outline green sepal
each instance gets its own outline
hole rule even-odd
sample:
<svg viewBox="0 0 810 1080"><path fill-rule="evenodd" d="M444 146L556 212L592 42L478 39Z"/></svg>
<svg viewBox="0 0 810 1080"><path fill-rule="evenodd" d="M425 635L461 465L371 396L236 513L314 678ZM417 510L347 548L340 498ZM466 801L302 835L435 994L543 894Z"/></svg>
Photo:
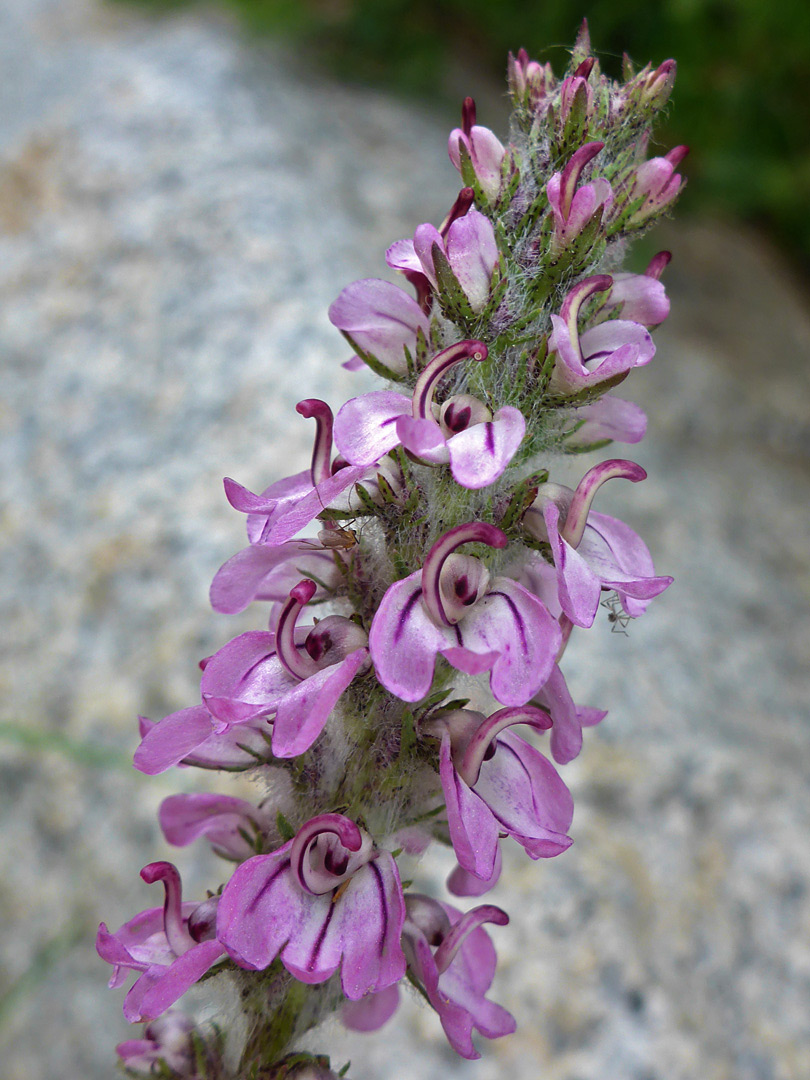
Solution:
<svg viewBox="0 0 810 1080"><path fill-rule="evenodd" d="M475 205L483 211L489 210L490 202L483 190L474 168L469 151L464 141L460 139L458 143L460 162L460 172L464 186L473 189Z"/></svg>
<svg viewBox="0 0 810 1080"><path fill-rule="evenodd" d="M417 737L413 712L409 709L405 709L402 719L398 760L401 762L405 761L410 755L417 742Z"/></svg>
<svg viewBox="0 0 810 1080"><path fill-rule="evenodd" d="M494 208L497 214L502 214L507 211L519 187L521 178L519 169L508 151L504 156L501 165L501 192L496 198Z"/></svg>
<svg viewBox="0 0 810 1080"><path fill-rule="evenodd" d="M381 473L377 473L376 477L381 497L384 503L388 505L393 504L398 502L398 496L390 485L388 481Z"/></svg>
<svg viewBox="0 0 810 1080"><path fill-rule="evenodd" d="M403 375L395 372L380 361L372 354L360 348L356 342L347 331L341 329L341 333L355 352L366 365L379 376L387 380L395 382L403 382Z"/></svg>
<svg viewBox="0 0 810 1080"><path fill-rule="evenodd" d="M281 810L276 813L276 826L281 837L285 843L291 840L295 837L297 831L293 827Z"/></svg>
<svg viewBox="0 0 810 1080"><path fill-rule="evenodd" d="M609 390L617 386L626 379L629 372L624 372L603 381L591 388L585 388L574 394L565 397L555 396L548 399L545 404L550 408L571 407L577 407L591 403L599 399Z"/></svg>
<svg viewBox="0 0 810 1080"><path fill-rule="evenodd" d="M648 224L648 219L635 225L630 224L632 219L645 202L646 196L643 195L633 200L628 200L614 220L610 222L607 228L607 236L612 237L625 230L630 230Z"/></svg>
<svg viewBox="0 0 810 1080"><path fill-rule="evenodd" d="M523 480L515 489L504 513L499 523L499 527L506 532L515 527L536 497L538 488L543 483L547 483L549 474L547 470L542 470Z"/></svg>
<svg viewBox="0 0 810 1080"><path fill-rule="evenodd" d="M562 452L568 455L573 455L594 452L612 444L613 440L606 438L586 445L576 446L572 446L566 445L564 441L560 444Z"/></svg>
<svg viewBox="0 0 810 1080"><path fill-rule="evenodd" d="M434 242L432 246L432 256L438 287L438 298L441 309L446 317L461 327L466 334L470 326L475 320L475 316L468 299L460 285L445 253L438 243Z"/></svg>

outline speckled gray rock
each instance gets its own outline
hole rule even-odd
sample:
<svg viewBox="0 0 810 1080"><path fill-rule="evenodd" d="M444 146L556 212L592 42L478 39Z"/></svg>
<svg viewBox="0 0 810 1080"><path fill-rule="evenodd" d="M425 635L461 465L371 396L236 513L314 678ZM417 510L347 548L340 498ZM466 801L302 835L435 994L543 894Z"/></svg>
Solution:
<svg viewBox="0 0 810 1080"><path fill-rule="evenodd" d="M143 863L170 855L153 822L157 804L171 789L218 782L195 775L147 780L125 768L138 711L157 716L195 700L195 660L256 619L228 620L209 611L205 592L212 573L242 542L241 522L221 495L223 473L256 487L305 463L311 432L291 407L304 394L339 403L364 381L339 368L347 350L326 319L327 305L348 280L382 273L382 248L423 220L439 219L456 189L441 125L385 98L304 79L276 50L248 48L231 28L199 14L155 20L77 0L3 0L0 4L0 340L2 344L0 603L4 641L0 662L2 716L20 727L0 729L0 795L4 839L0 880L0 987L17 987L0 1007L2 1080L97 1080L114 1075L112 1044L129 1033L90 942L99 918L115 925L155 898L136 876ZM511 856L497 895L514 920L495 936L503 960L494 996L516 1013L518 1034L484 1047L480 1063L463 1063L447 1048L434 1015L409 1000L387 1030L366 1038L328 1028L313 1041L361 1080L513 1077L523 1080L804 1080L810 1073L809 784L810 619L808 366L810 323L794 285L758 241L712 226L671 229L673 318L659 334L659 356L628 387L651 413L651 434L634 455L651 473L643 486L611 485L600 504L632 522L676 584L626 639L603 625L572 643L568 671L578 699L612 710L566 775L577 799L573 850L541 866ZM214 861L201 850L175 855L193 892L218 879ZM109 767L69 754L68 739L109 751ZM432 853L423 868L438 888L449 865ZM29 745L48 732L62 740L54 750Z"/></svg>

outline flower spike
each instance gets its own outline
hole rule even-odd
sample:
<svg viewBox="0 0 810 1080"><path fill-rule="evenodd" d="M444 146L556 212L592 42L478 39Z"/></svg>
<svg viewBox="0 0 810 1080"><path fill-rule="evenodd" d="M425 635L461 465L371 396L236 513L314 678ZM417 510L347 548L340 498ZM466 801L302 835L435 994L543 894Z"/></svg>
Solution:
<svg viewBox="0 0 810 1080"><path fill-rule="evenodd" d="M462 182L441 223L423 222L385 251L386 265L404 275L406 288L368 277L343 288L328 315L355 353L344 368L366 367L388 382L333 409L318 397L302 397L295 410L315 425L309 465L256 493L227 478L226 498L247 520L248 545L220 566L209 591L214 610L233 615L260 601L260 619L200 661L199 699L156 722L141 717L135 765L149 775L177 766L244 772L258 781L259 799L189 789L163 799L157 816L167 842L184 847L202 837L230 867L199 902L183 901L178 868L165 861L144 866L142 880L162 886L163 904L136 915L113 934L101 924L96 945L118 987L134 972L123 1006L126 1019L148 1023L142 1037L118 1046L126 1070L141 1075L337 1080L327 1057L296 1047L333 1011L353 1030L373 1031L393 1017L405 976L432 1006L454 1052L470 1060L480 1056L473 1037L498 1038L515 1030L514 1017L488 998L497 958L488 929L509 923L505 911L484 901L493 886L510 887L506 846L519 846L531 860L556 858L572 845L573 798L558 769L583 751L583 729L602 722L605 711L576 704L561 667L568 642L605 607L613 630L641 614L672 580L656 573L647 546L626 524L594 509L597 494L609 479L643 480L645 469L618 456L583 468L570 487L558 482L561 458L645 437L645 412L612 390L656 355L651 334L670 314L662 276L671 256L661 251L640 275L620 269L626 245L672 205L684 182L677 172L686 147L647 159L655 114L670 98L675 62L635 71L628 60L621 84L603 75L584 20L563 74L519 51L507 61L513 112L508 146L480 123L471 97L446 145ZM478 904L465 913L426 895L404 892L400 874L436 842L452 848L456 861L446 887ZM221 1025L197 1025L171 1007L197 981L229 972L223 991L238 990ZM489 715L476 707L494 698Z"/></svg>

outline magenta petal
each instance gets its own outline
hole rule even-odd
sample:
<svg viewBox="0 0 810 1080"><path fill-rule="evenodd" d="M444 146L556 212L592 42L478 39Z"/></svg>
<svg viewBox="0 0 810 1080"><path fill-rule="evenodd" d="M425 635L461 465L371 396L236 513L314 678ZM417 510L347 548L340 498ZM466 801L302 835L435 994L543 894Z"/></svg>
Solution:
<svg viewBox="0 0 810 1080"><path fill-rule="evenodd" d="M470 675L477 675L487 671L491 671L493 666L500 656L500 651L476 653L459 646L449 646L442 649L441 653L450 664L458 670Z"/></svg>
<svg viewBox="0 0 810 1080"><path fill-rule="evenodd" d="M304 892L295 882L291 871L289 857L290 841L275 852L250 858L236 869L225 887L217 909L217 937L240 966L255 970L263 970L273 961L289 938L308 916L313 903L323 899Z"/></svg>
<svg viewBox="0 0 810 1080"><path fill-rule="evenodd" d="M413 240L403 239L394 243L386 250L385 257L387 263L391 268L410 271L418 273L424 273L421 262L415 251Z"/></svg>
<svg viewBox="0 0 810 1080"><path fill-rule="evenodd" d="M493 226L487 217L473 208L468 213L452 223L447 233L446 242L447 255L454 272L474 311L481 311L487 303L493 271L498 262L499 256Z"/></svg>
<svg viewBox="0 0 810 1080"><path fill-rule="evenodd" d="M452 436L447 443L450 456L451 472L458 483L469 489L475 490L488 486L502 475L515 453L525 434L525 421L519 409L506 406L498 411L492 421L476 424Z"/></svg>
<svg viewBox="0 0 810 1080"><path fill-rule="evenodd" d="M550 747L554 759L561 764L568 763L578 755L582 746L582 734L580 717L567 686L561 669L555 663L550 677L535 697L535 701L549 710L552 720Z"/></svg>
<svg viewBox="0 0 810 1080"><path fill-rule="evenodd" d="M567 787L549 760L526 741L509 730L498 735L494 757L483 763L474 792L488 807L502 827L523 844L532 857L556 855L570 846L571 840L565 835L573 818L573 800Z"/></svg>
<svg viewBox="0 0 810 1080"><path fill-rule="evenodd" d="M264 736L270 733L270 721L261 718L244 724L236 725L221 733L214 732L183 759L182 765L192 765L204 768L231 770L240 769L256 764L257 755L267 756L268 743Z"/></svg>
<svg viewBox="0 0 810 1080"><path fill-rule="evenodd" d="M490 809L469 787L457 773L452 762L449 736L445 735L442 740L440 755L440 776L446 803L449 831L455 854L460 866L487 882L493 877L498 848L498 825Z"/></svg>
<svg viewBox="0 0 810 1080"><path fill-rule="evenodd" d="M405 973L405 962L399 942L404 918L404 903L395 863L389 853L381 853L379 857L359 869L338 899L331 894L310 896L305 918L299 920L281 954L282 961L296 978L307 983L319 983L329 978L343 961L341 980L343 993L353 1001L370 992L383 989L398 981Z"/></svg>
<svg viewBox="0 0 810 1080"><path fill-rule="evenodd" d="M213 734L212 717L205 706L195 706L172 714L150 728L135 753L134 758L135 767L148 775L156 775L177 764L190 754Z"/></svg>
<svg viewBox="0 0 810 1080"><path fill-rule="evenodd" d="M380 279L364 279L347 286L329 308L329 317L333 325L349 334L361 350L372 354L394 372L403 374L406 370L405 347L414 355L416 347L417 333L420 328L427 339L430 334L430 323L417 302L403 290L391 283Z"/></svg>
<svg viewBox="0 0 810 1080"><path fill-rule="evenodd" d="M275 635L269 632L251 631L238 636L222 648L210 659L203 672L201 683L202 696L211 713L225 724L240 723L274 711L278 701L296 685L296 680L285 671L275 652Z"/></svg>
<svg viewBox="0 0 810 1080"><path fill-rule="evenodd" d="M364 476L366 472L364 467L347 466L319 484L300 499L295 501L286 509L271 516L261 536L261 542L265 544L280 544L290 539L329 506L340 495Z"/></svg>
<svg viewBox="0 0 810 1080"><path fill-rule="evenodd" d="M293 475L273 483L262 493L261 498L269 502L274 501L276 506L267 512L249 512L247 519L247 533L250 544L259 543L270 524L283 515L313 488L310 468Z"/></svg>
<svg viewBox="0 0 810 1080"><path fill-rule="evenodd" d="M355 873L346 890L335 904L338 910L326 934L333 933L339 941L342 954L341 984L344 994L351 1000L356 1001L368 993L382 990L398 982L405 975L405 959L400 942L405 915L405 906L396 862L389 852L380 852L378 856Z"/></svg>
<svg viewBox="0 0 810 1080"><path fill-rule="evenodd" d="M607 710L602 710L591 707L578 707L578 717L583 727L588 727L595 726L601 722L607 715Z"/></svg>
<svg viewBox="0 0 810 1080"><path fill-rule="evenodd" d="M442 464L447 462L449 458L447 443L439 425L436 421L426 418L414 418L410 415L401 415L396 422L396 431L398 439L404 447L422 460L435 464Z"/></svg>
<svg viewBox="0 0 810 1080"><path fill-rule="evenodd" d="M121 931L116 934L110 933L105 923L101 923L98 930L95 945L98 956L115 967L108 984L109 988L117 988L125 982L129 970L146 970L149 965L145 962L136 961L120 938ZM148 913L143 914L155 915L153 933L159 933L163 927L162 909L153 909Z"/></svg>
<svg viewBox="0 0 810 1080"><path fill-rule="evenodd" d="M369 652L365 647L352 653L338 664L325 668L301 682L279 701L273 726L272 747L274 755L280 758L293 757L305 752L319 736L336 703L366 660Z"/></svg>
<svg viewBox="0 0 810 1080"><path fill-rule="evenodd" d="M428 279L433 287L437 288L437 282L433 260L432 249L435 243L444 251L444 242L438 230L432 224L420 224L415 231L413 241L415 252L421 264L422 271Z"/></svg>
<svg viewBox="0 0 810 1080"><path fill-rule="evenodd" d="M227 500L233 508L245 514L270 514L275 508L279 499L256 494L227 476L223 481Z"/></svg>
<svg viewBox="0 0 810 1080"><path fill-rule="evenodd" d="M543 512L557 574L560 601L563 611L574 624L589 628L593 623L598 607L601 590L601 583L596 575L578 552L560 537L558 527L559 509L549 501Z"/></svg>
<svg viewBox="0 0 810 1080"><path fill-rule="evenodd" d="M669 315L670 305L663 284L655 278L644 274L618 273L613 276L613 284L609 296L608 304L612 309L622 304L621 315L622 319L641 324L646 327L654 327L664 322Z"/></svg>
<svg viewBox="0 0 810 1080"><path fill-rule="evenodd" d="M393 985L381 991L369 994L356 1001L348 1001L342 1006L340 1016L342 1023L350 1030L363 1033L377 1030L385 1024L395 1013L399 1003L399 986Z"/></svg>
<svg viewBox="0 0 810 1080"><path fill-rule="evenodd" d="M208 940L199 943L174 961L159 977L150 980L151 984L140 997L138 1020L150 1020L160 1015L173 1004L226 952L219 940Z"/></svg>
<svg viewBox="0 0 810 1080"><path fill-rule="evenodd" d="M213 608L222 613L233 614L244 610L256 596L262 581L272 570L285 561L294 559L296 555L313 554L310 545L302 541L291 541L275 547L255 544L237 553L218 570L211 585L209 596Z"/></svg>
<svg viewBox="0 0 810 1080"><path fill-rule="evenodd" d="M652 559L646 546L630 527L617 519L592 511L579 548L593 571L600 576L603 585L618 592L628 613L636 617L644 612L650 600L661 593L671 584L673 579L668 576L655 576Z"/></svg>
<svg viewBox="0 0 810 1080"><path fill-rule="evenodd" d="M441 631L428 616L422 603L421 570L393 584L386 592L374 617L369 635L369 647L378 679L390 691L403 700L413 702L421 700L429 691L432 681L436 655L447 643Z"/></svg>
<svg viewBox="0 0 810 1080"><path fill-rule="evenodd" d="M489 879L482 879L471 873L459 865L452 871L447 880L447 888L453 895L461 897L481 896L490 891L497 883L500 877L502 868L502 858L500 848L498 845L493 871Z"/></svg>
<svg viewBox="0 0 810 1080"><path fill-rule="evenodd" d="M647 417L643 410L633 402L617 398L610 394L606 394L593 403L578 409L574 414L575 420L583 420L584 424L567 440L577 445L585 445L605 439L632 444L640 442L645 436L647 425Z"/></svg>
<svg viewBox="0 0 810 1080"><path fill-rule="evenodd" d="M621 319L601 323L585 331L580 337L580 343L586 363L595 358L607 357L631 345L635 347L634 359L627 363L628 367L642 366L650 361L655 353L655 347L649 334L645 328L637 323Z"/></svg>
<svg viewBox="0 0 810 1080"><path fill-rule="evenodd" d="M158 815L161 828L167 841L176 846L185 846L202 836L206 836L215 848L235 857L242 858L252 854L240 832L260 817L253 804L236 797L211 793L190 793L169 796L161 803Z"/></svg>
<svg viewBox="0 0 810 1080"><path fill-rule="evenodd" d="M495 697L502 705L515 706L525 704L539 689L548 678L561 642L560 626L539 599L518 583L506 577L498 577L490 590L456 628L459 644L465 649L478 655L496 651L500 654L492 667L490 686Z"/></svg>
<svg viewBox="0 0 810 1080"><path fill-rule="evenodd" d="M335 444L342 455L353 465L369 466L376 462L397 445L399 440L396 429L397 417L411 413L411 399L393 391L378 391L349 400L339 411L335 420L334 433Z"/></svg>
<svg viewBox="0 0 810 1080"><path fill-rule="evenodd" d="M254 599L261 601L273 601L279 604L285 603L292 590L304 577L322 583L327 590L336 588L342 581L342 576L336 565L334 553L330 550L315 550L311 548L296 555L292 555L267 573L258 584ZM325 594L319 583L312 600L323 598ZM309 547L307 541L291 541L290 543L300 544L305 548ZM275 624L277 613L276 618L270 617L270 625Z"/></svg>
<svg viewBox="0 0 810 1080"><path fill-rule="evenodd" d="M448 994L441 995L439 991L439 977L430 947L424 936L420 935L413 944L417 969L424 983L428 998L436 1011L451 1047L461 1056L469 1060L476 1060L481 1057L473 1045L472 1036L473 1021L470 1012L457 1002ZM468 986L461 985L462 996L470 997Z"/></svg>

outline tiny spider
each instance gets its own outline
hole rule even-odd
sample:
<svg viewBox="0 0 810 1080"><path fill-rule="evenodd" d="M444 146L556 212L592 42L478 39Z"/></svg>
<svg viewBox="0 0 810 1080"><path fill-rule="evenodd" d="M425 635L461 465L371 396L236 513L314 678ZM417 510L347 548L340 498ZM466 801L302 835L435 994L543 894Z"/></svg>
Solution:
<svg viewBox="0 0 810 1080"><path fill-rule="evenodd" d="M605 599L601 601L601 606L607 609L608 613L607 617L610 624L612 633L620 633L625 636L629 636L626 629L632 618L622 607L618 595L614 592L608 595Z"/></svg>

